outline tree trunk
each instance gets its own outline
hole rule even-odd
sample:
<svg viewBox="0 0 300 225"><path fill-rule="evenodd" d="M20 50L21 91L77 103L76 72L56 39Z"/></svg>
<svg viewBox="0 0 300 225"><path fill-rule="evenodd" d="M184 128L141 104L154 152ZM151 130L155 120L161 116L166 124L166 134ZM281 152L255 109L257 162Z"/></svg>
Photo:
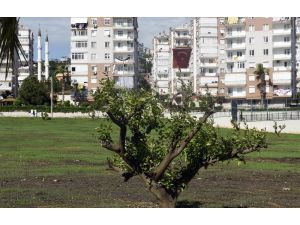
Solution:
<svg viewBox="0 0 300 225"><path fill-rule="evenodd" d="M172 197L168 195L169 196L166 196L160 199L158 199L158 203L161 209L162 208L175 208L177 202L177 198L172 198Z"/></svg>
<svg viewBox="0 0 300 225"><path fill-rule="evenodd" d="M154 181L152 179L152 181L144 174L139 174L140 177L145 183L148 188L149 191L156 197L157 201L157 202L161 208L175 208L177 201L178 194L175 197L166 191L166 189Z"/></svg>

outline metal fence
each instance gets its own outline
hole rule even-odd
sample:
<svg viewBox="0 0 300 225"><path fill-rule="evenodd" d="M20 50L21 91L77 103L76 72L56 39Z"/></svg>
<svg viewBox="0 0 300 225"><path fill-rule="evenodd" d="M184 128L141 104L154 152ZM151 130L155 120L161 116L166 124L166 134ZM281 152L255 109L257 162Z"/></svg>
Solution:
<svg viewBox="0 0 300 225"><path fill-rule="evenodd" d="M273 121L292 120L299 120L300 118L300 112L298 111L279 111L275 112L269 111L264 111L260 112L249 112L247 113L243 112L239 112L238 115L238 121L252 122L259 121Z"/></svg>

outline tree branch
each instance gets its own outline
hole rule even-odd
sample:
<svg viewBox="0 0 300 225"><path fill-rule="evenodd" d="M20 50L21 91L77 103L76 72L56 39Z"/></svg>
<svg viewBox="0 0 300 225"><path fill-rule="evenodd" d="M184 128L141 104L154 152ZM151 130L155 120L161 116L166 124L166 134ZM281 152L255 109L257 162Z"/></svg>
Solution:
<svg viewBox="0 0 300 225"><path fill-rule="evenodd" d="M116 118L112 113L111 111L107 111L107 114L114 123L120 127L122 126L122 125L121 121Z"/></svg>
<svg viewBox="0 0 300 225"><path fill-rule="evenodd" d="M182 140L178 148L176 149L177 142L174 148L172 145L169 151L166 155L162 161L155 170L154 172L155 176L154 178L156 181L160 179L162 179L161 178L167 169L170 163L183 151L193 138L199 131L204 123L205 123L209 116L213 114L215 112L212 110L206 111L202 118L199 119L197 127L192 130L187 136L187 137Z"/></svg>
<svg viewBox="0 0 300 225"><path fill-rule="evenodd" d="M116 153L122 152L121 151L121 150L120 146L109 141L101 141L102 148L103 147L107 149Z"/></svg>

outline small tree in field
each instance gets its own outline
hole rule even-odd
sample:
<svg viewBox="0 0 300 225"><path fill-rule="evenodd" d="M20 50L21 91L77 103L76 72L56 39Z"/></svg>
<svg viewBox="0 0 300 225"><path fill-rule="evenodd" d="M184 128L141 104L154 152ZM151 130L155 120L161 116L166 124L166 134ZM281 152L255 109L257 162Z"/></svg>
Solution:
<svg viewBox="0 0 300 225"><path fill-rule="evenodd" d="M134 176L139 176L144 182L148 190L155 196L160 207L175 207L178 197L201 168L205 168L220 161L226 161L234 159L243 160L243 155L266 147L266 135L264 131L259 131L246 127L241 131L239 124L235 124L231 136L221 136L209 118L215 112L217 99L209 94L200 97L200 107L204 115L198 119L190 115L190 109L192 94L191 87L183 85L182 90L182 105L171 107L171 113L169 118L164 117L164 109L155 93L141 89L137 90L116 88L114 80L101 80L101 87L94 95L96 105L102 112L106 113L109 123L98 128L100 144L105 148L115 153L115 157L109 161L110 167L122 169L125 182ZM111 135L113 123L118 127L118 139L114 140Z"/></svg>

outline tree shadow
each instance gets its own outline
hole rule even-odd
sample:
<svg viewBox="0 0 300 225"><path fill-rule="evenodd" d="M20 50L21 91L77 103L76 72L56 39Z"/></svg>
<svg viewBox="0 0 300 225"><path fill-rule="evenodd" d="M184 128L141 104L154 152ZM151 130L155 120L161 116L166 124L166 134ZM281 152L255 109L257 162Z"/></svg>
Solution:
<svg viewBox="0 0 300 225"><path fill-rule="evenodd" d="M176 205L176 208L199 208L204 204L198 201L194 201L182 200L183 201L178 201Z"/></svg>

